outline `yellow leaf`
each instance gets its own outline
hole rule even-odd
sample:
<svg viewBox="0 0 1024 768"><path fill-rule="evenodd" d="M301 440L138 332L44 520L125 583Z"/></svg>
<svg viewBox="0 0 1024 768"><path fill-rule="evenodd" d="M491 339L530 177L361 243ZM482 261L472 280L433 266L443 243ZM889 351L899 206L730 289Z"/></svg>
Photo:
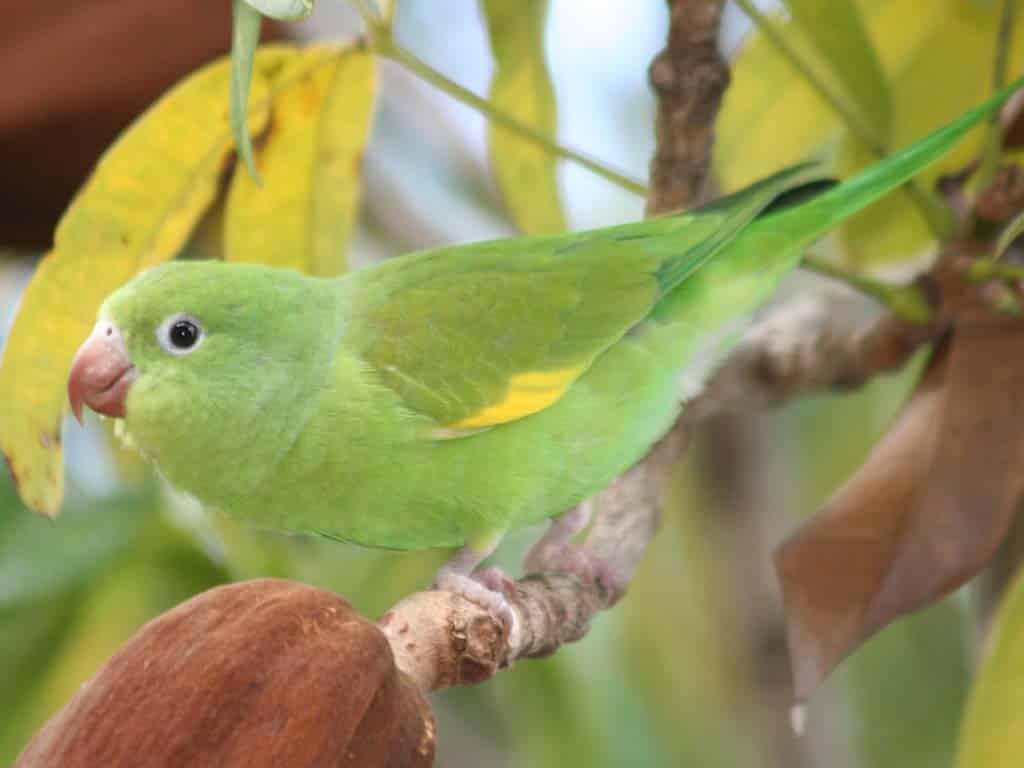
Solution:
<svg viewBox="0 0 1024 768"><path fill-rule="evenodd" d="M978 670L962 719L959 742L957 768L1018 768L1024 750L1024 607L1024 570L1007 593L991 631L986 654Z"/></svg>
<svg viewBox="0 0 1024 768"><path fill-rule="evenodd" d="M1000 4L950 3L939 23L935 23L921 41L916 55L906 58L901 69L891 73L893 97L896 107L891 146L895 149L911 143L988 96ZM845 260L853 266L865 267L917 256L930 247L932 236L918 209L905 190L899 190L855 216L839 230ZM982 147L984 128L978 127L941 160L918 175L918 184L925 189L932 189L939 175L962 168L975 158ZM835 170L844 177L873 161L873 157L853 137L846 135L842 140ZM1009 72L1019 72L1024 60L1021 34L1017 34L1011 51ZM955 49L955 59L948 54Z"/></svg>
<svg viewBox="0 0 1024 768"><path fill-rule="evenodd" d="M715 127L714 168L716 176L725 190L735 191L783 167L806 159L824 149L828 141L837 137L842 122L763 35L754 33L749 36L732 64L732 80L725 94L721 112ZM811 62L815 72L824 76L816 56L798 28L786 25L784 31L791 44L801 52L803 58Z"/></svg>
<svg viewBox="0 0 1024 768"><path fill-rule="evenodd" d="M796 24L802 28L835 77L837 86L864 125L883 142L889 140L892 106L888 83L867 33L855 0L784 0Z"/></svg>
<svg viewBox="0 0 1024 768"><path fill-rule="evenodd" d="M738 189L780 168L834 147L843 132L842 120L763 35L755 32L748 37L732 64L732 81L724 99L722 111L716 124L715 171L726 190ZM956 0L940 0L922 5L918 0L860 0L861 13L887 77L904 69L936 25L942 22ZM832 85L835 81L798 25L785 23L781 17L774 17L776 23L791 44L819 77ZM894 99L894 108L899 109L898 100Z"/></svg>
<svg viewBox="0 0 1024 768"><path fill-rule="evenodd" d="M174 257L217 195L220 178L230 159L228 112L229 62L225 59L205 67L171 90L120 136L99 162L93 174L67 210L57 228L54 250L42 260L23 298L0 365L0 444L26 506L50 516L57 514L63 492L60 426L66 404L65 383L74 351L89 332L102 299L142 270ZM266 121L266 72L276 68L283 51L275 50L258 60L253 82L254 106L250 114L250 129L258 132Z"/></svg>
<svg viewBox="0 0 1024 768"><path fill-rule="evenodd" d="M922 3L917 0L859 0L858 6L889 84L893 109L890 148L896 150L980 102L988 93L999 4L944 0ZM841 120L761 34L754 32L744 46L733 65L733 83L727 93L717 128L715 171L726 190L736 189L785 165L818 153L833 157L836 175L844 177L876 160L845 128ZM899 190L847 222L839 232L844 258L853 265L868 266L916 258L932 241L916 206ZM929 168L920 178L921 187L930 187L938 175L960 167L978 150L981 133L979 129L942 160ZM783 33L826 81L832 82L827 66L816 56L797 24L776 20ZM1019 31L1012 47L1010 72L1019 71L1024 51Z"/></svg>
<svg viewBox="0 0 1024 768"><path fill-rule="evenodd" d="M489 98L497 108L550 136L557 132L557 110L544 52L544 29L548 6L547 0L481 0L481 7L489 31L495 66ZM520 230L529 233L559 232L565 229L565 220L558 187L556 156L492 122L489 127L489 157L496 181L510 215Z"/></svg>
<svg viewBox="0 0 1024 768"><path fill-rule="evenodd" d="M345 252L357 212L361 155L367 140L374 106L375 58L362 47L315 47L301 52L271 80L270 89L275 93L269 130L255 156L264 183L257 185L247 173L235 173L227 199L224 224L224 254L228 260L264 263L321 275L337 275L345 270Z"/></svg>

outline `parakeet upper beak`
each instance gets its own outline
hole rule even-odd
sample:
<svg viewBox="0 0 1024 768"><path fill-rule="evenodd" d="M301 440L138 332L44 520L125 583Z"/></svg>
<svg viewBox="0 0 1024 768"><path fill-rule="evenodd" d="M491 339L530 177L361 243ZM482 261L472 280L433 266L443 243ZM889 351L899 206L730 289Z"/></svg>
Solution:
<svg viewBox="0 0 1024 768"><path fill-rule="evenodd" d="M74 358L68 380L68 396L75 418L82 424L82 405L87 405L96 412L113 417L123 417L125 413L125 402L130 385L136 377L136 372L128 355L119 329L111 322L101 321L78 350Z"/></svg>

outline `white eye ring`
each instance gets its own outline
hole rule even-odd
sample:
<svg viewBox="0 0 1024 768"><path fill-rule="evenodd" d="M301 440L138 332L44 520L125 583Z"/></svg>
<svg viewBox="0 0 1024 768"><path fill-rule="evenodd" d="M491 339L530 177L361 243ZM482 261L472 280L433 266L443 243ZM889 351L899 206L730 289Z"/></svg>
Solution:
<svg viewBox="0 0 1024 768"><path fill-rule="evenodd" d="M194 352L201 344L206 335L205 331L201 323L193 316L186 313L178 313L164 320L156 331L157 340L162 349L170 354L177 356L183 356Z"/></svg>

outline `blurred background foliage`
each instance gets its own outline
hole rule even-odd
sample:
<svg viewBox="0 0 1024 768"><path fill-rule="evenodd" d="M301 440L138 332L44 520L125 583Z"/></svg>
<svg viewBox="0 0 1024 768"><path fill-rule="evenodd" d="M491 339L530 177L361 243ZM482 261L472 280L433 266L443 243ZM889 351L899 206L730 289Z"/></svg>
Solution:
<svg viewBox="0 0 1024 768"><path fill-rule="evenodd" d="M811 702L806 736L783 749L763 707L764 675L744 634L744 593L764 593L766 585L745 583L736 557L764 563L787 530L822 503L863 459L913 384L917 366L849 395L812 398L754 420L759 465L768 473L765 521L747 552L730 547L729 515L712 516L722 497L706 471L709 453L698 448L678 470L662 526L625 601L599 619L585 641L545 660L525 662L488 684L436 695L441 766L795 766L927 768L952 764L974 653L970 606L964 593L884 631L846 663ZM12 760L36 728L143 622L202 590L228 580L274 575L335 589L367 616L378 616L398 598L427 584L445 554L380 552L251 530L180 499L133 459L113 448L100 424L66 431L69 476L66 508L55 522L23 509L5 475L0 492L0 681L0 763ZM190 1L177 6L176 23L202 30L186 52L147 2L82 2L73 19L89 34L60 36L70 18L60 2L43 2L0 43L0 64L25 86L0 102L0 199L19 201L0 216L0 245L6 245L0 293L9 317L37 254L48 245L53 220L99 150L136 112L179 77L228 48L229 18ZM355 266L415 248L506 235L514 232L490 173L485 119L393 65L381 67L375 126L363 160L363 197L349 261ZM881 149L900 146L980 100L989 83L999 2L980 0L858 0L865 28L846 32L874 43L846 68L795 3L771 21L827 82L838 83ZM559 140L642 179L652 152L653 98L646 84L646 66L664 43L668 11L662 0L576 0L552 4L539 42L529 29L516 32L545 48L552 78ZM715 172L727 189L815 151L831 156L839 173L870 161L872 148L848 129L763 34L749 37L749 19L730 4L722 45L738 57L720 126ZM416 54L476 93L486 93L492 70L490 37L475 0L449 0L442 15L430 0L402 0L395 36ZM911 201L900 198L866 214L821 250L854 266L905 269L928 255L929 235ZM566 221L575 229L633 220L642 215L643 199L573 164L556 167ZM310 19L288 30L306 39L354 36L359 20L345 4L322 2ZM51 89L50 100L26 117L29 92L74 73L82 96L69 102L69 90ZM498 563L513 570L536 531L522 531L503 548ZM61 152L87 156L63 184L56 181L70 161ZM778 592L769 584L766 610L778 614ZM1011 71L1018 71L1023 48L1013 42ZM976 143L942 167L960 167ZM69 126L82 128L82 142L67 141ZM76 72L72 64L88 53L93 64ZM850 74L867 72L877 80L851 83ZM555 119L542 105L533 110L539 121ZM191 249L202 251L206 224ZM157 62L138 75L140 61Z"/></svg>

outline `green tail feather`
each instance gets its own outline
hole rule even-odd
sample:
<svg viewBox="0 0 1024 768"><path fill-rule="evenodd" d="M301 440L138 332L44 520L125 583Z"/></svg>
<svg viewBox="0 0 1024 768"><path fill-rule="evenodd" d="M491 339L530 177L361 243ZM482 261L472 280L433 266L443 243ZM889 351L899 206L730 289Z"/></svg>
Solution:
<svg viewBox="0 0 1024 768"><path fill-rule="evenodd" d="M659 239L647 244L648 251L663 248L672 253L656 274L663 295L670 292L731 242L755 219L765 211L770 209L780 200L784 201L792 194L823 181L824 170L818 162L805 162L783 169L736 192L719 198L710 203L676 217L662 220L669 224L667 231L660 233ZM672 232L676 220L684 227L693 226L688 222L706 217L716 222L712 236L700 239L694 246L679 252L679 238Z"/></svg>
<svg viewBox="0 0 1024 768"><path fill-rule="evenodd" d="M1001 106L1013 93L1024 85L1023 77L979 106L965 113L954 121L806 203L765 217L764 221L776 236L785 233L788 245L805 247L825 234L847 218L904 183L947 152L971 129Z"/></svg>

